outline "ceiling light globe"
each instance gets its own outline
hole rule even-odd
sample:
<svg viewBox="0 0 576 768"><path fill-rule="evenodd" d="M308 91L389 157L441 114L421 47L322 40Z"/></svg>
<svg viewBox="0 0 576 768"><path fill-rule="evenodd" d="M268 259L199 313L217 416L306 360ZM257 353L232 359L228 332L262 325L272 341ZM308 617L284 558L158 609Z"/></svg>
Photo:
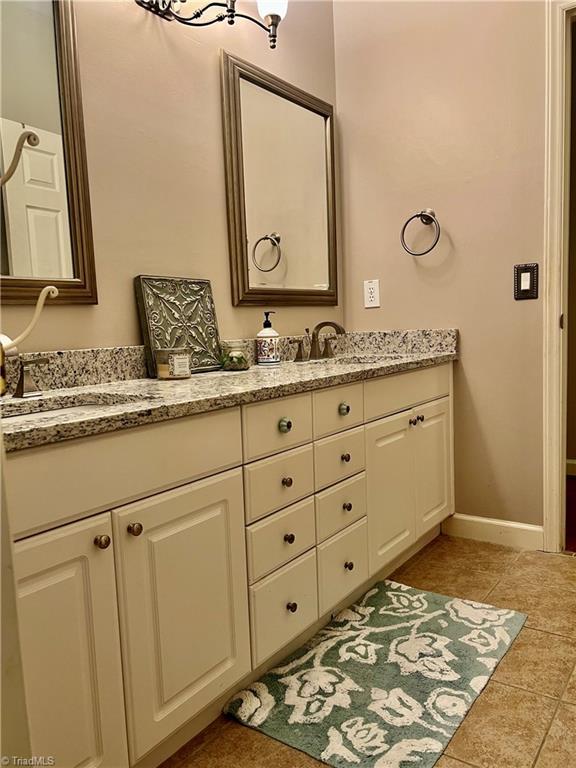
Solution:
<svg viewBox="0 0 576 768"><path fill-rule="evenodd" d="M281 20L286 16L288 5L288 0L258 0L257 5L259 14L263 20L270 16L278 16Z"/></svg>

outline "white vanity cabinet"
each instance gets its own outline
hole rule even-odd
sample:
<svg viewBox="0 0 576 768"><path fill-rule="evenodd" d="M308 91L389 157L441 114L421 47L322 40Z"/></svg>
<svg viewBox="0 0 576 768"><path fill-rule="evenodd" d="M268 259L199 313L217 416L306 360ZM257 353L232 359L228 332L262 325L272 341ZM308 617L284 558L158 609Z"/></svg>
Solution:
<svg viewBox="0 0 576 768"><path fill-rule="evenodd" d="M241 470L233 470L141 501L113 511L114 541L117 559L118 589L130 753L134 763L250 671L250 649Z"/></svg>
<svg viewBox="0 0 576 768"><path fill-rule="evenodd" d="M370 575L383 568L429 530L440 523L453 512L453 454L451 397L442 397L431 402L376 421L366 426L366 463L370 565Z"/></svg>
<svg viewBox="0 0 576 768"><path fill-rule="evenodd" d="M412 432L415 497L415 518L416 534L418 538L452 514L454 506L453 489L453 466L452 413L450 398L444 398L419 407L414 412L419 422Z"/></svg>
<svg viewBox="0 0 576 768"><path fill-rule="evenodd" d="M32 755L54 756L55 765L70 768L125 768L128 764L124 718L124 706L113 549L110 545L112 534L109 512L15 543L14 562L17 590L20 637Z"/></svg>
<svg viewBox="0 0 576 768"><path fill-rule="evenodd" d="M234 690L246 676L373 580L385 576L392 562L453 512L452 367L450 363L348 384L8 454L6 461L8 507L14 538L22 653L33 754L54 755L58 766L116 768L161 762L162 742L187 732L190 722L223 695Z"/></svg>
<svg viewBox="0 0 576 768"><path fill-rule="evenodd" d="M245 496L249 568L253 666L258 666L305 630L368 578L368 557L365 480L365 450L363 382L282 399L271 403L259 403L243 407Z"/></svg>
<svg viewBox="0 0 576 768"><path fill-rule="evenodd" d="M375 573L416 541L412 448L409 421L412 413L408 411L388 417L366 426L367 492L369 511L369 572Z"/></svg>

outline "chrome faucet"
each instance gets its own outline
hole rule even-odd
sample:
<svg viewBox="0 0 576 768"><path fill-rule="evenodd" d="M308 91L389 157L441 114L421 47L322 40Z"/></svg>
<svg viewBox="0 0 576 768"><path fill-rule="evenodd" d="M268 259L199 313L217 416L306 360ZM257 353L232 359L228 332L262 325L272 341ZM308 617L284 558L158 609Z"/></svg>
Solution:
<svg viewBox="0 0 576 768"><path fill-rule="evenodd" d="M329 338L325 340L323 352L321 354L320 349L319 334L322 329L329 327L333 329L338 335L342 335L346 333L345 328L336 322L330 321L326 321L317 324L314 328L312 332L310 353L309 360L317 360L323 358L331 358L335 356Z"/></svg>

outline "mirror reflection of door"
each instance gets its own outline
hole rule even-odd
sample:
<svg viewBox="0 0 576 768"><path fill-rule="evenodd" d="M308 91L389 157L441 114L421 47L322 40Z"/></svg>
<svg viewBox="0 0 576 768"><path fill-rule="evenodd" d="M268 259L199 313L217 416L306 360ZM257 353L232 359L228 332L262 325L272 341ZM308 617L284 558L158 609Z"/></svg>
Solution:
<svg viewBox="0 0 576 768"><path fill-rule="evenodd" d="M18 138L24 130L34 131L40 140L36 148L25 144L16 173L2 189L2 237L1 274L17 277L48 278L74 278L70 232L57 63L53 4L44 0L19 0L0 3L2 60L2 99L0 105L0 128L1 162L4 169L10 164Z"/></svg>
<svg viewBox="0 0 576 768"><path fill-rule="evenodd" d="M240 79L240 88L247 245L249 254L248 269L250 287L328 290L329 284L328 230L326 126L324 117L245 79ZM280 252L272 240L259 240L273 233L280 235Z"/></svg>

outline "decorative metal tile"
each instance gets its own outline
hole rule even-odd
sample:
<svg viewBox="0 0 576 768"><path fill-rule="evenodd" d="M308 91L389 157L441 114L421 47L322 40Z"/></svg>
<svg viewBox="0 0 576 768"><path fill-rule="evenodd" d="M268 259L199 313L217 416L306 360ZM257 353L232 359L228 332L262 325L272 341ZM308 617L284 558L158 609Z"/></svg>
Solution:
<svg viewBox="0 0 576 768"><path fill-rule="evenodd" d="M155 349L184 347L190 350L192 372L210 371L221 368L221 351L211 285L209 280L139 275L135 279L135 289L149 375L156 378L156 365L154 355Z"/></svg>

